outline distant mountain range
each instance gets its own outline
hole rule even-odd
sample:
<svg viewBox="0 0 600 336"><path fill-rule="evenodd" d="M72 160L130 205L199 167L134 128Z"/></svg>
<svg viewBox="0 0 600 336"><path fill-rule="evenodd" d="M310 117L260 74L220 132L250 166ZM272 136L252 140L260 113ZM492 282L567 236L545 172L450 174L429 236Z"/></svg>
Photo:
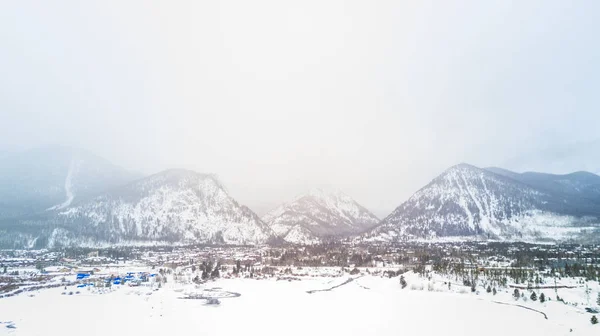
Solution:
<svg viewBox="0 0 600 336"><path fill-rule="evenodd" d="M290 203L284 204L263 216L262 220L271 227L277 236L282 237L285 241L293 243L317 243L322 241L360 233L377 225L379 219L365 208L348 196L339 191L328 192L320 189L315 189L304 195L298 197Z"/></svg>
<svg viewBox="0 0 600 336"><path fill-rule="evenodd" d="M487 239L541 241L589 240L599 238L598 229L600 222L600 200L599 196L600 176L583 172L564 175L557 175L537 173L527 173L521 174L498 168L481 169L467 164L460 164L447 170L413 195L390 214L373 230L360 237L367 241L393 241L417 239Z"/></svg>
<svg viewBox="0 0 600 336"><path fill-rule="evenodd" d="M587 172L575 172L570 174L560 175L533 172L517 173L501 168L492 167L485 169L494 173L508 177L541 190L554 194L562 194L575 196L585 198L596 202L600 202L600 176Z"/></svg>
<svg viewBox="0 0 600 336"><path fill-rule="evenodd" d="M215 176L181 169L169 170L145 177L114 165L106 160L81 150L63 147L49 147L17 153L3 153L0 157L0 248L49 248L65 246L91 246L165 244L264 244L272 242L302 244L313 244L343 239L358 242L391 242L411 240L449 240L482 239L529 241L562 241L593 242L600 241L600 176L586 172L558 175L539 173L518 173L500 168L478 168L465 163L449 168L413 195L382 220L348 196L338 191L314 190L274 209L260 218L251 210L234 200Z"/></svg>

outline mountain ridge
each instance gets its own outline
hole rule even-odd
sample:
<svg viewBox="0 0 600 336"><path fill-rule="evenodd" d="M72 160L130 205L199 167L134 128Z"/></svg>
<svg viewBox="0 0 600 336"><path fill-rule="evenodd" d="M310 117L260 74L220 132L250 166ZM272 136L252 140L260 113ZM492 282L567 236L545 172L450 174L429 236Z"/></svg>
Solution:
<svg viewBox="0 0 600 336"><path fill-rule="evenodd" d="M486 168L486 170L509 177L531 186L554 193L561 193L578 196L596 201L600 201L600 176L590 172L580 171L564 174L554 174L535 172L516 173L505 169L494 167Z"/></svg>
<svg viewBox="0 0 600 336"><path fill-rule="evenodd" d="M600 176L584 171L562 174L531 172L519 173L496 167L480 168L467 163L460 163L446 169L381 220L365 207L339 190L312 189L273 209L260 217L249 208L237 202L216 175L180 168L169 169L147 176L140 176L84 150L63 146L53 146L18 152L3 152L0 156L0 246L48 247L105 244L149 244L154 242L192 244L199 243L243 244L263 244L276 237L292 243L311 244L357 236L361 239L388 241L414 239L434 239L452 237L477 237L502 240L564 240L581 238L582 232L600 232Z"/></svg>
<svg viewBox="0 0 600 336"><path fill-rule="evenodd" d="M335 237L341 237L359 233L376 225L379 219L367 209L345 194L338 190L328 191L321 189L311 189L308 193L300 195L288 203L283 204L263 216L262 220L271 227L275 233L286 241L294 243L314 243Z"/></svg>
<svg viewBox="0 0 600 336"><path fill-rule="evenodd" d="M501 174L467 164L458 164L447 169L425 186L416 192L389 215L372 231L364 235L364 239L379 240L434 239L442 237L475 236L498 239L562 239L578 235L572 227L594 225L600 217L600 208L597 203L578 196L546 191L515 179L506 173ZM550 235L544 234L553 230Z"/></svg>
<svg viewBox="0 0 600 336"><path fill-rule="evenodd" d="M173 169L164 171L111 190L89 199L83 200L67 207L21 220L20 224L38 228L39 234L23 234L19 239L39 246L56 247L98 243L107 245L120 243L126 241L142 244L158 241L189 244L208 243L237 244L262 244L267 242L273 235L269 227L261 221L259 217L248 208L238 203L224 190L220 181L210 174L204 174L182 169Z"/></svg>

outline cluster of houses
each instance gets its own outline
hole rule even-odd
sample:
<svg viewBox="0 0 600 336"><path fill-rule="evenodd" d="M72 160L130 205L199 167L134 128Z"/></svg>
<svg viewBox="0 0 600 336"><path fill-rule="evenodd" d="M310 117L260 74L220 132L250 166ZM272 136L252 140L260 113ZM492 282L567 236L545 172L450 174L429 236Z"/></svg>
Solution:
<svg viewBox="0 0 600 336"><path fill-rule="evenodd" d="M110 287L114 285L143 286L151 286L161 281L162 277L160 274L156 273L140 271L141 272L128 272L121 274L115 272L109 273L97 273L100 271L95 268L96 272L92 271L80 270L76 272L76 280L79 288L82 288L90 286L101 287Z"/></svg>

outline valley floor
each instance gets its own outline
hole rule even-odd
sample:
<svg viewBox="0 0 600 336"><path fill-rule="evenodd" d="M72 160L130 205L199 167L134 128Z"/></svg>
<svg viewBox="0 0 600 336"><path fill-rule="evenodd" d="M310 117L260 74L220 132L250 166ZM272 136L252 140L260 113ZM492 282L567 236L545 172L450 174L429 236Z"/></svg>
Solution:
<svg viewBox="0 0 600 336"><path fill-rule="evenodd" d="M73 336L78 335L181 335L185 334L208 335L417 335L594 335L600 333L600 325L592 325L589 321L591 315L578 308L555 301L543 303L514 301L508 290L499 291L497 295L466 293L458 284L450 292L442 282L436 282L435 287L428 291L427 281L410 272L406 277L409 284L406 289L401 289L397 278L384 278L368 275L351 277L319 278L291 281L241 279L222 279L199 286L168 283L158 290L144 287L115 286L108 292L100 295L96 289L82 289L80 294L68 295L69 291L78 290L72 285L63 296L64 288L53 288L7 298L0 300L0 335L22 336L45 335ZM205 300L180 299L188 294L203 293L223 297L220 305L207 305ZM543 314L516 305L535 308ZM9 323L16 328L6 328ZM418 289L423 283L425 290Z"/></svg>

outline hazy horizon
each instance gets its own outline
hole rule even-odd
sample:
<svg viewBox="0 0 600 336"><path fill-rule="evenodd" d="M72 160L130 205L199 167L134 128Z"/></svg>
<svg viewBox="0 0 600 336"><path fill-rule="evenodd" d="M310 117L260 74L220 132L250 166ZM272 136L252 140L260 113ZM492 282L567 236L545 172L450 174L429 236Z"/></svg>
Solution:
<svg viewBox="0 0 600 336"><path fill-rule="evenodd" d="M382 218L445 169L462 161L482 167L496 166L516 171L564 173L582 170L600 173L599 105L595 88L600 87L600 51L595 34L600 30L599 2L532 1L524 3L462 1L443 3L385 1L374 4L344 1L308 1L291 5L276 1L199 3L183 1L167 5L133 1L107 1L95 3L22 1L0 4L0 104L2 111L0 150L15 151L56 144L82 148L125 168L149 174L173 167L217 174L237 200L260 212L315 187L340 189Z"/></svg>
<svg viewBox="0 0 600 336"><path fill-rule="evenodd" d="M238 199L244 205L248 206L259 215L261 216L283 204L293 201L296 198L308 194L312 191L317 189L321 189L327 192L332 192L339 191L344 193L356 200L364 206L354 195L349 194L337 187L329 185L325 186L307 186L303 189L299 189L297 193L293 195L279 200L269 201L264 201L260 199ZM0 160L3 154L16 154L33 150L45 150L52 151L58 149L66 149L76 151L82 151L95 156L97 155L83 148L70 146L58 145L48 145L46 146L30 148L22 150L10 150L0 151ZM170 167L157 171L146 172L138 171L111 161L105 158L97 156L132 173L139 174L139 178L143 178L169 170L176 169L193 169L182 167ZM367 206L366 207L377 216L382 219L388 215L398 206L409 198L412 193L406 198L398 201L397 205L390 209L372 209ZM426 182L413 191L414 192L423 187L436 177L443 173L447 169L455 165L464 164L471 164L467 162L460 162L444 168L443 171L437 172ZM221 182L225 182L217 172L195 171L199 173L215 175ZM226 183L224 186L230 194L237 199L239 190L234 189L232 192ZM521 173L535 172L540 173L548 173L547 171L515 170L512 172ZM494 168L507 168L502 167L486 166L480 166L481 169ZM578 172L584 170L576 170L556 174L566 174ZM590 172L599 175L597 172Z"/></svg>

